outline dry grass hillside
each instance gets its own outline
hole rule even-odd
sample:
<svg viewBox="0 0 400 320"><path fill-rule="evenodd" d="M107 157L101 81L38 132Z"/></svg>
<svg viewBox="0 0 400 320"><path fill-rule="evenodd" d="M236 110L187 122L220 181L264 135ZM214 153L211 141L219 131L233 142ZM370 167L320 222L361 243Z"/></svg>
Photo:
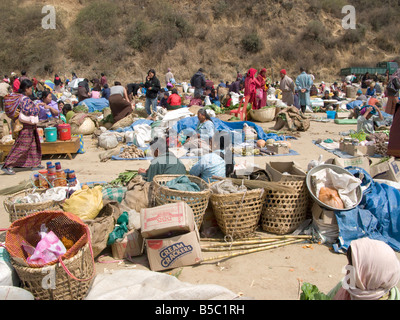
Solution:
<svg viewBox="0 0 400 320"><path fill-rule="evenodd" d="M271 78L278 79L280 68L287 68L289 75L296 76L301 65L306 67L320 80L333 80L339 77L340 68L356 65L374 66L378 61L395 60L400 56L398 44L400 40L400 6L398 1L390 0L375 1L365 0L313 0L309 1L291 0L201 0L195 1L179 0L63 0L8 0L0 3L0 73L6 74L23 69L41 78L52 78L55 73L69 77L74 70L79 76L92 77L104 72L113 80L119 80L124 83L143 79L149 68L155 68L159 74L164 74L170 66L178 82L187 80L200 67L204 68L208 77L217 82L220 78L231 82L237 70L244 72L250 67L267 68ZM357 30L346 30L342 28L342 6L352 4L356 8ZM46 15L41 12L42 5L53 5L56 9L56 30L46 30L41 27L41 20Z"/></svg>

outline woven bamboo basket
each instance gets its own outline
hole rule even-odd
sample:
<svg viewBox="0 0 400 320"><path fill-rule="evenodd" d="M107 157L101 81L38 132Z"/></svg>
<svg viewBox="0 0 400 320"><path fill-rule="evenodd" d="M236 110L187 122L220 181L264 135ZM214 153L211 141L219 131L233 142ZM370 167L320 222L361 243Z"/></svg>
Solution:
<svg viewBox="0 0 400 320"><path fill-rule="evenodd" d="M34 192L38 193L42 193L46 192L46 189L30 189L18 192L12 195L3 201L4 208L9 215L10 224L17 220L21 218L25 217L35 212L49 210L61 210L60 202L52 200L42 202L38 203L18 203L18 200L23 198L28 195Z"/></svg>
<svg viewBox="0 0 400 320"><path fill-rule="evenodd" d="M305 179L291 176L283 176L281 180L277 183L291 187L296 191L294 193L271 190L267 191L267 197L261 215L261 225L263 230L275 234L287 234L292 232L297 229L300 224L306 219L308 211L310 207L310 198Z"/></svg>
<svg viewBox="0 0 400 320"><path fill-rule="evenodd" d="M22 287L32 293L36 300L80 300L84 299L88 292L92 281L79 281L72 278L65 270L63 266L59 263L41 268L33 268L20 265L11 258L11 262L20 279ZM64 265L76 278L81 279L91 278L95 268L91 252L88 243L80 249L76 255L69 259L64 260Z"/></svg>
<svg viewBox="0 0 400 320"><path fill-rule="evenodd" d="M270 107L268 108L255 110L251 109L250 111L250 115L253 120L260 122L269 122L273 121L275 117L276 109L275 107Z"/></svg>
<svg viewBox="0 0 400 320"><path fill-rule="evenodd" d="M203 220L204 214L209 202L211 192L208 184L202 179L195 176L187 175L190 181L195 183L199 186L201 191L197 192L189 192L171 189L165 186L167 182L172 180L181 176L182 175L158 175L153 178L153 190L152 192L155 199L155 205L159 206L165 204L183 201L187 203L191 208L193 212L195 221L199 231Z"/></svg>
<svg viewBox="0 0 400 320"><path fill-rule="evenodd" d="M267 195L264 189L255 189L242 192L227 194L211 194L210 200L212 205L215 217L219 227L224 234L230 236L235 239L240 238L244 238L254 234L258 226L263 206Z"/></svg>

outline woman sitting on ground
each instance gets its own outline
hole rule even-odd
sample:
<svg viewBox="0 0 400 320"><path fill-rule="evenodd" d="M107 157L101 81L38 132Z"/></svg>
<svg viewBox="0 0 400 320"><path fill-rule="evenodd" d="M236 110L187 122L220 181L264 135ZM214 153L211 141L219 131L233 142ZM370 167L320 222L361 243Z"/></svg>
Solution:
<svg viewBox="0 0 400 320"><path fill-rule="evenodd" d="M19 91L23 96L20 101L20 109L19 120L23 125L22 131L21 129L16 140L1 169L3 171L7 174L12 175L16 174L13 168L17 167L22 168L32 168L32 170L36 170L45 168L41 164L41 160L42 156L40 140L37 130L37 124L39 120L39 106L35 105L29 97L32 95L32 90L33 84L30 80L26 79L21 82Z"/></svg>
<svg viewBox="0 0 400 320"><path fill-rule="evenodd" d="M36 105L40 108L39 115L39 121L43 121L48 119L49 118L54 117L58 117L60 112L59 109L57 102L52 99L52 96L50 91L44 91L42 92L40 100L35 101L35 105Z"/></svg>
<svg viewBox="0 0 400 320"><path fill-rule="evenodd" d="M197 94L190 100L189 107L194 106L203 106L203 100L201 99L201 95L199 94Z"/></svg>
<svg viewBox="0 0 400 320"><path fill-rule="evenodd" d="M167 110L175 110L180 108L182 104L181 102L181 98L178 93L177 89L173 89L172 92L172 93L168 98L167 102L168 106L167 105Z"/></svg>
<svg viewBox="0 0 400 320"><path fill-rule="evenodd" d="M212 177L214 176L219 177L229 177L233 173L234 167L234 163L232 150L231 143L231 137L229 133L225 133L221 132L216 134L213 139L213 152L202 155L197 163L190 169L189 174L200 177L208 183L213 182L218 180Z"/></svg>
<svg viewBox="0 0 400 320"><path fill-rule="evenodd" d="M166 139L162 138L155 138L150 144L150 149L152 153L154 158L151 162L150 166L147 170L140 168L137 172L143 176L143 178L148 182L152 182L154 177L154 176L164 174L178 175L182 175L186 174L186 169L182 162L172 153L169 150Z"/></svg>
<svg viewBox="0 0 400 320"><path fill-rule="evenodd" d="M221 104L219 100L219 97L218 97L216 89L212 89L210 95L209 93L210 101L211 103L216 105L218 106L222 105Z"/></svg>
<svg viewBox="0 0 400 320"><path fill-rule="evenodd" d="M375 131L375 121L380 121L384 120L384 118L381 112L377 106L374 106L366 105L360 109L360 115L357 119L357 132L363 131L367 134L373 134Z"/></svg>
<svg viewBox="0 0 400 320"><path fill-rule="evenodd" d="M400 263L393 249L388 245L382 241L366 238L362 238L352 241L347 251L348 266L346 268L348 272L344 280L328 293L328 297L334 300L400 300L400 295L399 290L396 286L400 280Z"/></svg>

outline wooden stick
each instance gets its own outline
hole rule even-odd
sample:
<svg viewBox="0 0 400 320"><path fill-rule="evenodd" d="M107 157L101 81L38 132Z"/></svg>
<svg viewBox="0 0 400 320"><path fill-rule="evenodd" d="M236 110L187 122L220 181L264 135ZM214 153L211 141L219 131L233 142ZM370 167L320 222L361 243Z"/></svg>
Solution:
<svg viewBox="0 0 400 320"><path fill-rule="evenodd" d="M302 242L305 240L303 239L299 239L295 240L291 240L290 242L262 247L263 248L257 248L243 251L235 252L230 252L229 254L218 256L211 257L203 259L202 263L209 261L215 260L219 260L223 259L237 256L267 250L276 248L289 245L292 244Z"/></svg>
<svg viewBox="0 0 400 320"><path fill-rule="evenodd" d="M224 251L243 250L247 250L251 249L260 248L268 246L286 243L293 241L294 240L279 240L281 241L277 241L265 243L259 243L247 245L243 245L228 247L201 247L201 250L205 252L216 251Z"/></svg>

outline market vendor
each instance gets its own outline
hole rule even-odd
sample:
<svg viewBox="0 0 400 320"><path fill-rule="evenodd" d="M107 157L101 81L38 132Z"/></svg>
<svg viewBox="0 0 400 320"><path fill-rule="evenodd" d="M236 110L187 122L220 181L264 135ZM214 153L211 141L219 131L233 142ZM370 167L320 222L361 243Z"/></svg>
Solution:
<svg viewBox="0 0 400 320"><path fill-rule="evenodd" d="M363 131L364 132L368 134L373 134L375 131L374 127L375 125L375 121L380 121L384 120L384 118L381 112L377 106L373 106L365 105L360 111L360 115L357 119L357 132Z"/></svg>
<svg viewBox="0 0 400 320"><path fill-rule="evenodd" d="M155 138L150 144L150 149L154 157L148 169L144 169L140 168L137 172L142 175L147 182L152 182L154 177L154 176L164 174L178 175L182 175L186 174L186 169L184 165L174 154L170 152L165 138Z"/></svg>
<svg viewBox="0 0 400 320"><path fill-rule="evenodd" d="M52 96L50 92L46 90L42 92L41 99L34 102L36 106L38 106L40 110L39 113L39 121L43 121L48 119L49 118L54 117L58 117L60 112L59 110L58 103L52 99Z"/></svg>
<svg viewBox="0 0 400 320"><path fill-rule="evenodd" d="M110 89L110 93L109 102L111 111L115 122L119 121L129 115L133 112L133 107L128 97L126 88L122 86L120 82L115 81L113 86Z"/></svg>
<svg viewBox="0 0 400 320"><path fill-rule="evenodd" d="M231 144L231 138L229 133L221 133L216 134L213 139L213 152L202 155L197 163L190 169L189 174L192 175L197 176L201 178L208 183L218 181L212 178L213 176L220 177L224 178L230 176L233 172L234 166L234 162Z"/></svg>
<svg viewBox="0 0 400 320"><path fill-rule="evenodd" d="M181 107L182 104L181 99L181 98L178 93L177 89L173 89L171 95L168 97L167 102L167 110L175 110Z"/></svg>
<svg viewBox="0 0 400 320"><path fill-rule="evenodd" d="M340 281L337 286L328 293L328 297L334 300L400 300L400 293L397 285L400 279L400 264L393 249L383 241L371 239L367 237L358 239L353 240L347 251L348 268L348 272L345 279L350 280L349 286L343 286L343 281Z"/></svg>

